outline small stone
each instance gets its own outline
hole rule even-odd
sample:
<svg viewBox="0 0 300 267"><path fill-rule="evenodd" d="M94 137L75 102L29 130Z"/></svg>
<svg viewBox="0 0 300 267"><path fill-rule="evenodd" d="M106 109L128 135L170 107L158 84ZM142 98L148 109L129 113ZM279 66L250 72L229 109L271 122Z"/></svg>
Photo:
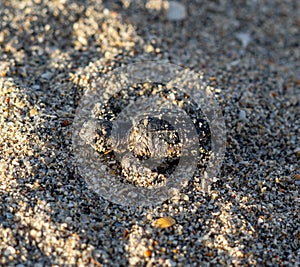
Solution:
<svg viewBox="0 0 300 267"><path fill-rule="evenodd" d="M148 46L147 44L144 48L147 53L151 53L154 52L154 48L150 43Z"/></svg>
<svg viewBox="0 0 300 267"><path fill-rule="evenodd" d="M110 12L109 9L106 8L103 10L103 14L106 16L108 16Z"/></svg>
<svg viewBox="0 0 300 267"><path fill-rule="evenodd" d="M15 254L16 251L14 247L10 246L8 246L4 252L4 255L7 256Z"/></svg>
<svg viewBox="0 0 300 267"><path fill-rule="evenodd" d="M5 35L4 32L0 32L0 44L2 44L3 43L5 39Z"/></svg>
<svg viewBox="0 0 300 267"><path fill-rule="evenodd" d="M214 192L213 192L211 196L212 199L215 200L218 198L218 193Z"/></svg>
<svg viewBox="0 0 300 267"><path fill-rule="evenodd" d="M244 121L246 121L246 112L244 110L240 110L239 115L239 120Z"/></svg>
<svg viewBox="0 0 300 267"><path fill-rule="evenodd" d="M37 235L37 231L34 229L33 228L30 232L30 236L34 239L36 239Z"/></svg>
<svg viewBox="0 0 300 267"><path fill-rule="evenodd" d="M70 223L74 220L72 218L68 216L69 217L66 217L65 221L68 223Z"/></svg>
<svg viewBox="0 0 300 267"><path fill-rule="evenodd" d="M31 87L35 90L39 90L40 89L40 85L36 84Z"/></svg>
<svg viewBox="0 0 300 267"><path fill-rule="evenodd" d="M41 78L48 80L49 80L53 77L53 73L48 71L48 72L43 73L41 76Z"/></svg>
<svg viewBox="0 0 300 267"><path fill-rule="evenodd" d="M159 0L148 0L146 4L146 8L149 10L152 10L159 11L166 7L167 5L168 7L168 3L167 1Z"/></svg>
<svg viewBox="0 0 300 267"><path fill-rule="evenodd" d="M155 223L155 226L158 228L168 228L172 226L176 223L176 220L171 217L164 217L157 219Z"/></svg>
<svg viewBox="0 0 300 267"><path fill-rule="evenodd" d="M185 194L183 194L182 193L181 198L183 201L187 201L188 203L189 199L189 196Z"/></svg>
<svg viewBox="0 0 300 267"><path fill-rule="evenodd" d="M63 223L60 225L60 229L63 230L67 228L68 226L68 224L67 223Z"/></svg>
<svg viewBox="0 0 300 267"><path fill-rule="evenodd" d="M169 99L172 101L174 101L176 98L174 94L175 93L171 93L169 96Z"/></svg>
<svg viewBox="0 0 300 267"><path fill-rule="evenodd" d="M29 113L31 114L29 114L31 118L32 117L36 115L38 115L38 111L35 109L31 109Z"/></svg>
<svg viewBox="0 0 300 267"><path fill-rule="evenodd" d="M151 257L152 253L152 251L151 250L147 250L144 252L144 256L147 257Z"/></svg>
<svg viewBox="0 0 300 267"><path fill-rule="evenodd" d="M83 45L83 46L87 46L88 44L88 40L83 36L79 36L78 39L79 43Z"/></svg>
<svg viewBox="0 0 300 267"><path fill-rule="evenodd" d="M179 21L185 19L187 15L186 8L184 5L178 2L172 1L170 1L169 4L169 9L167 15L167 19L171 21Z"/></svg>
<svg viewBox="0 0 300 267"><path fill-rule="evenodd" d="M296 174L293 176L295 180L299 180L300 182L300 174Z"/></svg>
<svg viewBox="0 0 300 267"><path fill-rule="evenodd" d="M147 219L151 221L153 218L151 214L147 214Z"/></svg>
<svg viewBox="0 0 300 267"><path fill-rule="evenodd" d="M260 225L264 223L264 219L261 217L259 217L258 222L259 226Z"/></svg>
<svg viewBox="0 0 300 267"><path fill-rule="evenodd" d="M252 39L250 35L250 34L242 32L241 33L237 33L235 34L236 38L240 41L244 49L245 48L246 48Z"/></svg>

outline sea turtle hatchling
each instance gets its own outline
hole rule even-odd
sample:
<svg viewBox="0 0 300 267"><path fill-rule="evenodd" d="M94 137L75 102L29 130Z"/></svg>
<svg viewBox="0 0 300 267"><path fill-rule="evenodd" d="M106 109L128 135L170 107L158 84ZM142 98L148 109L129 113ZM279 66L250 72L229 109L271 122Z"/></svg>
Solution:
<svg viewBox="0 0 300 267"><path fill-rule="evenodd" d="M136 84L128 89L116 94L106 103L102 105L99 113L94 115L97 119L93 126L94 133L91 144L115 174L119 174L124 183L131 183L137 186L149 187L163 185L166 181L167 177L173 172L177 165L180 158L185 156L182 152L182 138L188 135L189 127L185 127L185 132L180 135L176 124L180 124L184 125L185 121L180 121L176 119L167 120L158 114L154 115L142 114L126 123L120 122L117 134L113 134L113 129L114 123L122 110L128 105L130 100L134 101L143 96L148 97L154 94L167 98L172 93L173 99L173 103L183 108L193 123L197 132L200 143L200 156L202 159L201 165L209 155L210 145L210 130L207 121L199 108L186 96L182 93L167 88L161 84L151 84L147 83L147 87L143 84ZM187 137L185 145L189 146L189 141Z"/></svg>

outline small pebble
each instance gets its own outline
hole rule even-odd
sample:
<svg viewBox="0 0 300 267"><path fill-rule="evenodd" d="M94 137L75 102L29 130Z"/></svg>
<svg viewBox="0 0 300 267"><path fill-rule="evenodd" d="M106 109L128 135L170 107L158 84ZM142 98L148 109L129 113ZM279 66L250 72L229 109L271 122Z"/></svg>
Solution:
<svg viewBox="0 0 300 267"><path fill-rule="evenodd" d="M235 35L236 37L241 43L244 49L245 48L246 48L251 41L252 39L249 33L241 32L240 33L236 33Z"/></svg>
<svg viewBox="0 0 300 267"><path fill-rule="evenodd" d="M53 77L53 73L51 72L46 72L42 74L41 77L42 78L48 80L49 80Z"/></svg>
<svg viewBox="0 0 300 267"><path fill-rule="evenodd" d="M168 20L173 21L180 21L185 19L187 15L186 7L182 4L183 3L173 1L169 1L169 8L167 14L167 16Z"/></svg>
<svg viewBox="0 0 300 267"><path fill-rule="evenodd" d="M5 249L4 254L5 256L14 255L16 252L15 248L11 246L9 246Z"/></svg>
<svg viewBox="0 0 300 267"><path fill-rule="evenodd" d="M239 113L239 119L242 121L246 121L246 112L244 110L240 110Z"/></svg>
<svg viewBox="0 0 300 267"><path fill-rule="evenodd" d="M176 220L171 217L162 217L158 219L157 219L155 223L155 227L162 228L168 228L172 226L176 223Z"/></svg>
<svg viewBox="0 0 300 267"><path fill-rule="evenodd" d="M38 85L36 84L31 87L35 90L39 90L40 89L40 85Z"/></svg>

